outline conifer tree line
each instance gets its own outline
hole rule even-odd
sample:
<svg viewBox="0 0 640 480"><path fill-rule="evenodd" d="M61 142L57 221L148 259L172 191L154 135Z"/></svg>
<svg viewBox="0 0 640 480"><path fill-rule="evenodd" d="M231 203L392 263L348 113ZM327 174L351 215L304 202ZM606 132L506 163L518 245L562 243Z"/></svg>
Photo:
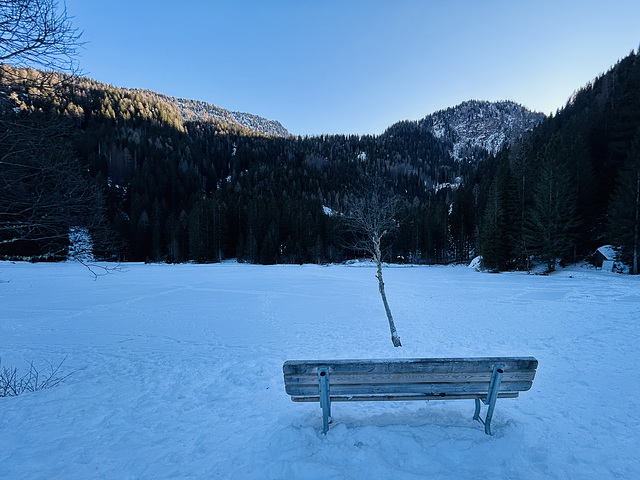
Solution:
<svg viewBox="0 0 640 480"><path fill-rule="evenodd" d="M619 248L622 259L637 273L632 260L638 257L638 210L640 203L638 175L640 122L640 55L632 52L609 71L575 93L563 109L539 125L533 132L480 167L489 169L487 199L480 221L481 238L480 245L486 267L494 269L528 268L533 260L544 262L550 270L554 270L558 262L569 262L583 259L600 246L610 243Z"/></svg>
<svg viewBox="0 0 640 480"><path fill-rule="evenodd" d="M102 258L134 261L215 262L231 258L262 264L342 261L358 254L345 245L341 216L366 172L375 171L387 180L388 187L400 200L396 234L388 240L386 261L428 263L466 261L482 253L487 269L527 269L533 261L544 262L551 271L559 261L582 260L606 242L618 245L629 264L638 261L640 189L640 57L633 52L605 74L577 92L563 109L544 121L533 132L494 156L476 150L471 161L457 161L450 157L451 140L435 137L418 122L399 122L379 136L327 135L312 137L269 137L218 121L187 121L175 106L149 91L119 89L82 77L64 75L44 77L39 71L0 66L0 119L15 126L27 123L58 126L65 132L47 140L76 163L73 178L99 193L87 199L92 219L74 210L55 224L57 249L14 228L21 222L20 211L14 212L14 226L0 222L0 255L5 258L63 258L66 232L70 226L87 226L95 237L96 253ZM19 182L26 191L32 187L26 175L0 166L0 207L11 208L6 192ZM25 158L25 139L17 136L0 141L0 158L7 164ZM20 233L23 241L6 241Z"/></svg>

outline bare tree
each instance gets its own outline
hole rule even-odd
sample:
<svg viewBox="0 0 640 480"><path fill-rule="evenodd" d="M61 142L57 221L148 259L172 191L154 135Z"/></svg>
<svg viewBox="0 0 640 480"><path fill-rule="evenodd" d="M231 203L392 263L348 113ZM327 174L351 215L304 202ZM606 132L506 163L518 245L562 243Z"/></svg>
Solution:
<svg viewBox="0 0 640 480"><path fill-rule="evenodd" d="M76 72L77 68L76 60L78 49L82 44L80 40L81 32L72 26L64 2L60 8L57 0L0 0L0 63L10 63L16 66L25 66L54 71Z"/></svg>
<svg viewBox="0 0 640 480"><path fill-rule="evenodd" d="M2 88L0 98L0 256L39 259L65 256L70 226L80 226L95 231L106 232L105 211L102 193L89 176L86 167L79 162L71 147L71 128L62 117L57 116L52 98L64 94L71 76L57 72L77 73L77 55L81 33L73 27L63 2L61 6L57 0L0 0L0 84ZM19 98L26 103L24 109L15 102ZM35 67L46 71L39 71L16 67Z"/></svg>
<svg viewBox="0 0 640 480"><path fill-rule="evenodd" d="M96 232L106 232L105 208L101 192L71 150L68 138L68 130L62 121L48 116L33 113L25 115L8 115L0 118L0 257L43 259L65 257L70 227L81 226Z"/></svg>
<svg viewBox="0 0 640 480"><path fill-rule="evenodd" d="M347 210L343 218L345 224L353 237L349 247L365 252L370 255L377 267L376 277L378 281L379 290L388 320L393 347L400 347L401 343L386 296L382 270L383 254L383 241L394 232L397 227L397 216L399 208L399 197L388 190L385 186L384 180L378 173L367 177L365 183L359 192L349 196L345 206Z"/></svg>

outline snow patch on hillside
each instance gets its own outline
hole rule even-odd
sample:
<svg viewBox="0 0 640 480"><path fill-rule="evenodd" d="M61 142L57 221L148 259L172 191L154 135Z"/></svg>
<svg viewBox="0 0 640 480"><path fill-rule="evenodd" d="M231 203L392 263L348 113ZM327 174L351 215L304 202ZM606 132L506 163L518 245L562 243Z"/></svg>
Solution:
<svg viewBox="0 0 640 480"><path fill-rule="evenodd" d="M327 206L323 206L323 213L328 216L334 216L339 214L334 210Z"/></svg>

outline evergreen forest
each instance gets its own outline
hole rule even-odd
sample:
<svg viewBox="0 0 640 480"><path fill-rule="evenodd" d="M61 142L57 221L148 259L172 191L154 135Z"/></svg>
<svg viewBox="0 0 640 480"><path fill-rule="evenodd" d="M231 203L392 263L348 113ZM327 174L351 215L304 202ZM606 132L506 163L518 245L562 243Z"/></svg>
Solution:
<svg viewBox="0 0 640 480"><path fill-rule="evenodd" d="M539 261L552 271L558 263L588 259L600 245L612 244L620 248L621 257L637 273L640 206L640 53L632 52L609 70L576 92L566 105L524 136L493 155L479 148L461 159L451 156L452 139L434 136L423 122L405 121L393 125L380 135L268 136L222 120L189 118L163 96L148 91L117 88L82 77L0 65L0 258L8 259L58 260L66 257L70 227L88 228L96 258L118 261L184 262L217 262L227 259L263 264L341 262L361 254L347 244L341 214L362 186L364 177L382 176L387 190L398 198L396 229L385 248L387 262L432 263L466 262L480 254L488 270L527 269Z"/></svg>

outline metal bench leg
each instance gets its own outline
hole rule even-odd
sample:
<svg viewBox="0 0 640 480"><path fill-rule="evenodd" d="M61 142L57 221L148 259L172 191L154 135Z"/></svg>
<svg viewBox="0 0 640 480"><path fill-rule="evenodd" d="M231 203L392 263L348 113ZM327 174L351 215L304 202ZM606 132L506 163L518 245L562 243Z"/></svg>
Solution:
<svg viewBox="0 0 640 480"><path fill-rule="evenodd" d="M475 399L475 410L473 418L473 420L480 420L479 416L481 409L481 404L480 399Z"/></svg>
<svg viewBox="0 0 640 480"><path fill-rule="evenodd" d="M331 406L329 388L329 369L326 367L322 367L318 369L319 391L320 405L323 412L323 434L326 434L329 428L329 419L331 416Z"/></svg>
<svg viewBox="0 0 640 480"><path fill-rule="evenodd" d="M484 420L485 432L486 434L491 435L490 425L495 408L495 404L497 399L498 394L500 385L504 371L503 372L504 365L500 365L494 367L492 378L486 403L488 404L488 409L485 421Z"/></svg>

